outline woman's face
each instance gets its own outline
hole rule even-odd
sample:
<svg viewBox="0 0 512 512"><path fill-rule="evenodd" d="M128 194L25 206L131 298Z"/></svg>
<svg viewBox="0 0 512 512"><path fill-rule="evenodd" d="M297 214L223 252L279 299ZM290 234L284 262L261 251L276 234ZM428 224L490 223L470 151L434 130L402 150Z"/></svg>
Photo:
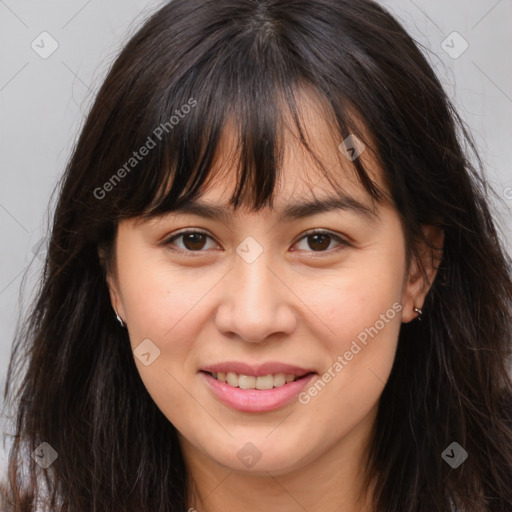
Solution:
<svg viewBox="0 0 512 512"><path fill-rule="evenodd" d="M299 204L338 196L291 135L287 140L283 170L273 210L233 212L225 206L234 186L234 178L214 181L199 203L216 207L222 215L212 218L195 213L175 212L151 221L125 220L119 224L113 275L108 277L113 304L127 325L136 364L146 388L161 411L177 429L185 452L232 469L283 474L320 459L361 450L370 436L378 400L392 368L400 325L416 317L412 307L421 307L426 291L415 277L415 263L407 276L404 237L398 213L390 207L373 208L369 195L360 186L324 122L312 106L305 104L306 125L314 151L321 156L346 196L345 207L329 210L303 211L304 215L284 215L294 205L293 212L300 212ZM382 175L365 150L359 157L374 170L374 179L383 188ZM197 234L178 236L186 228ZM222 372L216 378L204 372ZM229 146L228 131L222 148ZM221 159L224 171L229 159ZM315 228L322 236L308 233ZM229 371L229 382L221 382Z"/></svg>

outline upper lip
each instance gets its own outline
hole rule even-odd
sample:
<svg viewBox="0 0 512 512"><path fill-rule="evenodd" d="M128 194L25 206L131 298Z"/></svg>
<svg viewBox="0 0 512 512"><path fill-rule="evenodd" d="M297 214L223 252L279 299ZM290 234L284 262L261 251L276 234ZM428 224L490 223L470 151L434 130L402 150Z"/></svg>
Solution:
<svg viewBox="0 0 512 512"><path fill-rule="evenodd" d="M292 374L300 377L315 371L311 369L307 369L294 365L277 362L268 362L258 365L253 364L251 365L246 363L233 361L229 361L205 366L199 370L212 373L223 372L227 373L230 372L238 374L256 377L282 373L287 374Z"/></svg>

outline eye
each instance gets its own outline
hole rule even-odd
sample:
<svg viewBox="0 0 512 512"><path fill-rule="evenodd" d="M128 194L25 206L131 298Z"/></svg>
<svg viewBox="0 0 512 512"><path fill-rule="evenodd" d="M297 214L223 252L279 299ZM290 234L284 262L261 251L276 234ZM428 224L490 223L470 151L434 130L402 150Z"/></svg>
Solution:
<svg viewBox="0 0 512 512"><path fill-rule="evenodd" d="M176 246L180 252L204 252L205 246L207 246L207 239L214 241L212 237L203 231L189 229L178 233L163 242L164 246ZM337 242L340 247L336 251L345 246L351 245L339 236L331 232L323 230L313 230L303 235L295 245L301 241L306 240L306 244L312 252L328 252L327 250L333 241ZM181 239L182 243L181 247L174 242ZM300 250L309 250L304 248ZM171 247L171 251L175 249ZM214 243L214 246L218 245Z"/></svg>
<svg viewBox="0 0 512 512"><path fill-rule="evenodd" d="M170 238L163 242L165 246L173 245L175 240L179 239L183 240L183 247L178 247L178 249L184 252L204 252L200 250L203 249L205 245L204 239L208 238L212 241L214 239L206 233L201 231L195 230L186 230L174 235Z"/></svg>
<svg viewBox="0 0 512 512"><path fill-rule="evenodd" d="M349 246L350 244L339 236L335 234L328 231L320 230L313 230L303 235L300 241L307 240L306 245L315 252L329 252L325 250L330 246L332 240L335 240L338 244L342 246L334 250L340 250L344 246ZM304 250L308 250L307 248Z"/></svg>

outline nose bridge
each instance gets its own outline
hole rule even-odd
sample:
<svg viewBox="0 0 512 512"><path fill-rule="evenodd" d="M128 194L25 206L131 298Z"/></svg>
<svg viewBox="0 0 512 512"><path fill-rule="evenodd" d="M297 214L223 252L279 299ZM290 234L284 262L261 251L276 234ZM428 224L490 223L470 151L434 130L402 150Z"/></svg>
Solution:
<svg viewBox="0 0 512 512"><path fill-rule="evenodd" d="M265 302L268 305L274 301L277 293L276 286L276 276L269 270L271 265L269 252L264 252L253 261L247 261L242 257L238 257L235 263L234 275L235 283L235 288L239 287L236 295L240 302L241 306L250 309L254 306L258 306L260 312Z"/></svg>
<svg viewBox="0 0 512 512"><path fill-rule="evenodd" d="M270 289L274 284L275 277L269 268L273 265L271 254L272 256L272 252L268 246L268 242L263 242L261 236L258 236L259 241L253 236L247 236L236 248L236 255L234 259L234 271L235 287L238 283L240 290L240 294L244 294L244 302L249 306L251 302L261 303L263 294L272 297Z"/></svg>
<svg viewBox="0 0 512 512"><path fill-rule="evenodd" d="M271 251L266 251L253 239L245 240L239 246L235 255L233 271L229 273L230 284L217 318L218 328L227 333L234 333L246 341L262 341L275 332L288 332L294 327L295 317L287 298L286 287L276 275L271 257Z"/></svg>

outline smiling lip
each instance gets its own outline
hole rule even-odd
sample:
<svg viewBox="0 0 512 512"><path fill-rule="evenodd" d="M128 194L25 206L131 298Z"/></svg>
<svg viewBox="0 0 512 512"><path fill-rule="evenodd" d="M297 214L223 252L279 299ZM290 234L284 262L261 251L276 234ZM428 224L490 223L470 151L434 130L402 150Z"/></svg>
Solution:
<svg viewBox="0 0 512 512"><path fill-rule="evenodd" d="M201 368L201 371L212 373L223 372L228 373L228 372L255 377L281 373L288 374L293 374L299 377L301 377L309 373L314 373L313 369L307 369L296 366L283 363L273 362L268 362L258 366L253 364L253 366L240 362L225 362L209 365Z"/></svg>
<svg viewBox="0 0 512 512"><path fill-rule="evenodd" d="M206 383L216 397L226 405L236 410L248 412L266 412L280 408L290 403L316 374L314 371L291 365L279 363L266 363L257 367L252 367L244 363L229 362L206 366L199 371ZM289 382L281 386L266 390L250 389L241 389L220 381L209 373L231 372L255 377L278 373L293 374L299 377L295 381Z"/></svg>
<svg viewBox="0 0 512 512"><path fill-rule="evenodd" d="M208 373L200 371L200 373L203 377L215 396L225 404L234 409L247 412L265 412L277 409L286 405L292 401L315 375L314 373L308 374L292 382L268 390L248 389L241 389L220 381L213 377Z"/></svg>

